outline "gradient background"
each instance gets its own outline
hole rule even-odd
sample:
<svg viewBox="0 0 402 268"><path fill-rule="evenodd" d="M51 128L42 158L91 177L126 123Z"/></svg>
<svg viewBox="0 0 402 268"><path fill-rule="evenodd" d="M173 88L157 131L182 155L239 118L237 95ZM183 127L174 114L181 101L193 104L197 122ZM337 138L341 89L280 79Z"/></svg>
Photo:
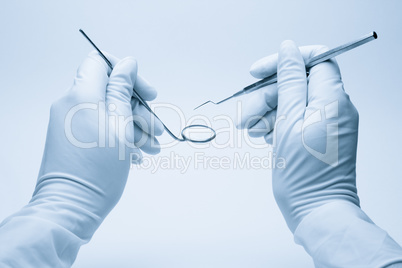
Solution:
<svg viewBox="0 0 402 268"><path fill-rule="evenodd" d="M159 96L154 103L165 102L180 106L187 117L193 115L192 108L208 98L219 99L254 81L248 73L249 66L257 59L276 52L283 39L293 39L298 45L323 44L332 47L354 39L374 30L379 34L379 39L338 58L346 89L360 113L360 130L358 154L358 186L362 208L381 227L388 231L397 242L402 243L402 189L400 152L402 148L401 113L402 5L400 1L146 1L97 1L6 1L0 10L1 85L0 94L1 133L0 220L19 209L28 202L34 189L43 151L50 106L71 84L77 67L92 49L77 30L82 27L101 48L119 57L134 56L138 59L140 72L159 90ZM270 171L262 169L224 170L193 168L182 175L178 169L159 170L154 174L149 170L133 168L123 197L87 246L83 246L73 267L313 267L313 263L301 246L295 245L272 195ZM168 155L172 152L184 156L193 156L194 152L202 152L209 156L228 156L248 152L256 156L265 156L270 149L254 149L243 142L244 138L239 131L238 146L224 149L194 149L186 143L165 149L161 155ZM237 108L235 100L218 107L211 106L198 112L208 116L229 115ZM174 131L178 130L180 121L165 114L160 115ZM165 133L163 140L171 139Z"/></svg>

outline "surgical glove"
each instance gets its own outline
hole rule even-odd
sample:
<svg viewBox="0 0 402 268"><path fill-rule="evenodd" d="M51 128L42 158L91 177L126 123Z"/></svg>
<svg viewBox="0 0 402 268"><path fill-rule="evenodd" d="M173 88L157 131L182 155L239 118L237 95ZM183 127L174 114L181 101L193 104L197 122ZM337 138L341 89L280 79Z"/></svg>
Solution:
<svg viewBox="0 0 402 268"><path fill-rule="evenodd" d="M155 137L163 132L163 125L155 118L136 100L132 100L133 87L146 101L156 97L156 92L144 79L137 75L137 64L135 59L130 57L120 60L110 55L107 56L115 67L112 72L98 53L92 52L79 68L73 84L64 97L52 104L45 148L41 167L36 187L30 203L13 215L4 220L0 227L0 267L70 267L74 261L81 245L89 241L96 230L121 197L126 183L130 167L130 156L134 155L136 160L140 162L141 150L148 153L159 153L159 145Z"/></svg>
<svg viewBox="0 0 402 268"><path fill-rule="evenodd" d="M292 41L286 41L281 45L279 54L273 55L256 62L251 69L251 74L258 78L266 77L277 71L278 83L253 93L246 106L238 127L247 128L251 136L256 137L264 136L265 140L272 144L275 157L284 159L285 165L281 167L274 167L272 174L274 196L290 230L294 233L296 242L303 245L308 253L312 256L317 267L383 267L402 260L402 249L387 233L375 225L360 208L356 185L356 155L358 132L358 113L344 90L339 69L335 60L330 60L312 67L307 78L304 61L325 51L325 47L315 46L303 47L299 50Z"/></svg>

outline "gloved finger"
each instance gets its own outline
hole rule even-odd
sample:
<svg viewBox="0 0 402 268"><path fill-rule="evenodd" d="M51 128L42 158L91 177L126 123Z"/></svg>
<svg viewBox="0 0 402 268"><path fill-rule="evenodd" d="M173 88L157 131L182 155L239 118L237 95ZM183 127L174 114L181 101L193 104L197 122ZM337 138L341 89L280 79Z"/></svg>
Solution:
<svg viewBox="0 0 402 268"><path fill-rule="evenodd" d="M160 151L160 145L158 141L155 137L150 136L149 134L145 132L135 123L134 126L134 144L139 148L146 153L154 155L154 154L158 154Z"/></svg>
<svg viewBox="0 0 402 268"><path fill-rule="evenodd" d="M140 149L136 148L133 148L133 150L130 154L131 165L132 164L141 164L143 159L143 156Z"/></svg>
<svg viewBox="0 0 402 268"><path fill-rule="evenodd" d="M250 74L256 78L261 79L272 75L277 72L278 57L278 53L276 53L260 59L253 63L250 69ZM300 52L302 55L304 62L307 62L307 60L323 52L325 46L319 45L311 45L309 46L305 46L299 47ZM317 51L322 51L318 54Z"/></svg>
<svg viewBox="0 0 402 268"><path fill-rule="evenodd" d="M277 113L278 117L283 117L287 119L280 125L286 128L291 126L302 118L306 107L307 95L307 81L304 61L298 48L294 42L289 40L283 42L280 47L278 58L278 81L277 85L278 89L278 111Z"/></svg>
<svg viewBox="0 0 402 268"><path fill-rule="evenodd" d="M269 133L273 130L276 120L276 118L277 110L271 110L273 111L268 111L257 123L250 128L248 130L249 135L252 137L262 137Z"/></svg>
<svg viewBox="0 0 402 268"><path fill-rule="evenodd" d="M272 145L273 143L274 131L272 131L270 132L264 136L264 139L266 143Z"/></svg>
<svg viewBox="0 0 402 268"><path fill-rule="evenodd" d="M144 100L149 101L150 101L156 98L157 94L157 92L155 88L151 86L149 82L144 78L141 75L137 74L137 77L134 85L134 89ZM109 52L102 51L102 52L108 59L111 63L114 68L120 60L120 59L108 53ZM98 60L102 62L105 66L106 69L110 70L110 69L106 63L97 51L93 51L93 54L97 56Z"/></svg>
<svg viewBox="0 0 402 268"><path fill-rule="evenodd" d="M339 67L335 59L333 59L323 62L312 67L309 72L308 83L308 107L321 107L330 103L338 99L340 95L345 95ZM328 50L327 48L323 47L313 51L312 54L314 56L322 53Z"/></svg>
<svg viewBox="0 0 402 268"><path fill-rule="evenodd" d="M161 136L164 130L164 127L161 121L149 111L147 110L145 106L140 103L137 99L133 98L131 101L133 117L135 123L144 131L152 136Z"/></svg>
<svg viewBox="0 0 402 268"><path fill-rule="evenodd" d="M74 95L81 102L86 102L97 103L105 100L106 93L106 89L109 79L108 75L110 71L110 69L96 51L92 51L83 62L79 67L77 71L73 86L68 93Z"/></svg>
<svg viewBox="0 0 402 268"><path fill-rule="evenodd" d="M109 83L106 90L106 105L114 104L116 106L115 113L128 117L132 115L131 103L131 99L133 90L133 86L136 80L137 74L137 63L135 59L131 57L127 57L117 63L112 72L109 79Z"/></svg>
<svg viewBox="0 0 402 268"><path fill-rule="evenodd" d="M102 52L112 65L114 67L116 66L121 59L105 51L102 51ZM100 60L106 65L109 70L110 71L111 71L109 66L105 61L100 55L97 51L93 51L93 53L97 55L99 59Z"/></svg>
<svg viewBox="0 0 402 268"><path fill-rule="evenodd" d="M266 113L275 109L277 105L278 96L277 85L273 84L266 87L260 89L254 92L250 93L251 97L247 100L245 104L244 109L241 114L241 120L237 123L236 127L240 129L250 128L258 122Z"/></svg>
<svg viewBox="0 0 402 268"><path fill-rule="evenodd" d="M144 100L149 101L153 100L157 97L157 93L156 89L152 86L150 84L146 79L141 76L138 76L137 79L136 83L134 87L134 88L136 91Z"/></svg>

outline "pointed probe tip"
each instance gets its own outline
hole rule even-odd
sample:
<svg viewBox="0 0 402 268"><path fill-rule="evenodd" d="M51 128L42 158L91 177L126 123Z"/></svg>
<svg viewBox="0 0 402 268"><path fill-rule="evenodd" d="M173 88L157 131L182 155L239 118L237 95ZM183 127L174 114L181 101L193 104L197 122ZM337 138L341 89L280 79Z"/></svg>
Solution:
<svg viewBox="0 0 402 268"><path fill-rule="evenodd" d="M193 110L196 110L206 104L207 103L204 103L194 108Z"/></svg>
<svg viewBox="0 0 402 268"><path fill-rule="evenodd" d="M214 103L215 105L215 103L211 101L207 101L203 103L193 109L194 110L195 110L207 104L208 103Z"/></svg>

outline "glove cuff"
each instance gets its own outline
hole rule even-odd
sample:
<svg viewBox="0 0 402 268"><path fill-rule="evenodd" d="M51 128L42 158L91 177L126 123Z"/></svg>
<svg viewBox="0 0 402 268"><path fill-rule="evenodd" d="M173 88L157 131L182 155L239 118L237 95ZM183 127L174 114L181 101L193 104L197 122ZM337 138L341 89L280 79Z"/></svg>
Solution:
<svg viewBox="0 0 402 268"><path fill-rule="evenodd" d="M349 202L343 201L335 201L321 206L314 210L304 218L295 230L294 237L296 243L302 245L305 249L313 258L316 267L384 267L398 262L402 262L402 248L383 230L374 224L368 216L357 206Z"/></svg>

